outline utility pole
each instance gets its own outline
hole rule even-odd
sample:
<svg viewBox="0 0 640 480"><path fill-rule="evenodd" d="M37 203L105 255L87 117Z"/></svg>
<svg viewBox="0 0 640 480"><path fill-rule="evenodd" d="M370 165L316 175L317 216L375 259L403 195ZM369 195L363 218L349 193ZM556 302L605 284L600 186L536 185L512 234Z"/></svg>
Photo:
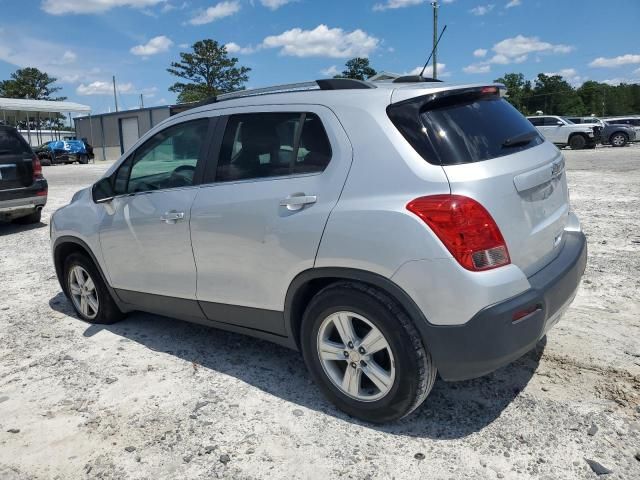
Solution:
<svg viewBox="0 0 640 480"><path fill-rule="evenodd" d="M115 105L115 111L117 112L119 111L118 106L117 96L116 89L116 83L115 76L113 76L113 89Z"/></svg>
<svg viewBox="0 0 640 480"><path fill-rule="evenodd" d="M430 2L433 9L433 52L432 75L432 79L437 79L437 48L438 26L437 27L438 20L438 10L439 6L437 0Z"/></svg>
<svg viewBox="0 0 640 480"><path fill-rule="evenodd" d="M140 97L140 108L143 109L144 107L144 102L143 95L141 92Z"/></svg>

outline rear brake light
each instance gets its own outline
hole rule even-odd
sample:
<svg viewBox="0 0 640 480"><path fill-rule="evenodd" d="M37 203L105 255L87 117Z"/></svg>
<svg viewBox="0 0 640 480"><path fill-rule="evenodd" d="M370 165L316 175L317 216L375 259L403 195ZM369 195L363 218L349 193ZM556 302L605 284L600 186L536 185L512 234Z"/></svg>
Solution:
<svg viewBox="0 0 640 480"><path fill-rule="evenodd" d="M44 189L37 192L36 191L36 196L47 196L48 194L48 190L46 189Z"/></svg>
<svg viewBox="0 0 640 480"><path fill-rule="evenodd" d="M43 177L42 170L42 166L40 161L36 154L34 155L32 159L33 180L37 180L42 178Z"/></svg>
<svg viewBox="0 0 640 480"><path fill-rule="evenodd" d="M509 264L510 259L506 243L497 225L491 216L481 204L474 200L465 196L444 194L417 198L407 204L407 209L422 219L432 230L463 268L473 271L480 271L492 269Z"/></svg>
<svg viewBox="0 0 640 480"><path fill-rule="evenodd" d="M481 89L481 93L484 94L497 94L498 92L498 88L496 87L490 86L488 87L484 87Z"/></svg>

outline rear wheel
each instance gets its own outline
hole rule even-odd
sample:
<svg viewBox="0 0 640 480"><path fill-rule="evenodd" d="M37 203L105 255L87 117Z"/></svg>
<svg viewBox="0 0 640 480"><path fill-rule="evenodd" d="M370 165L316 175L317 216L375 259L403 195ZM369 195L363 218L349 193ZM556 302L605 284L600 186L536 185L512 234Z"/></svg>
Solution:
<svg viewBox="0 0 640 480"><path fill-rule="evenodd" d="M80 318L91 323L102 324L111 324L121 320L124 316L113 300L105 283L93 263L86 255L79 253L73 253L64 262L64 274L66 293Z"/></svg>
<svg viewBox="0 0 640 480"><path fill-rule="evenodd" d="M79 164L88 164L88 156L84 155L81 155L78 159Z"/></svg>
<svg viewBox="0 0 640 480"><path fill-rule="evenodd" d="M614 147L621 147L625 146L628 142L628 138L626 134L622 132L615 132L610 138L610 144Z"/></svg>
<svg viewBox="0 0 640 480"><path fill-rule="evenodd" d="M572 150L577 150L584 149L586 145L587 141L585 137L582 135L577 134L579 135L573 135L569 140L569 146L570 146Z"/></svg>
<svg viewBox="0 0 640 480"><path fill-rule="evenodd" d="M37 210L32 213L26 216L20 217L14 220L14 223L21 224L28 224L39 223L41 220L41 210Z"/></svg>
<svg viewBox="0 0 640 480"><path fill-rule="evenodd" d="M437 371L414 326L406 314L389 298L377 290L362 284L347 282L341 282L325 288L312 299L303 317L301 343L304 359L315 381L326 396L341 409L350 415L374 423L383 423L401 418L409 414L423 402L433 386Z"/></svg>

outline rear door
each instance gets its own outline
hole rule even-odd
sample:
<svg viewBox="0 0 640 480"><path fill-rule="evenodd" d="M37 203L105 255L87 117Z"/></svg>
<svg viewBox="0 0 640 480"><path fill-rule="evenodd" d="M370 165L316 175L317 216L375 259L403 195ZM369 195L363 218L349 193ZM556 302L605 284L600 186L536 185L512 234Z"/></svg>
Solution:
<svg viewBox="0 0 640 480"><path fill-rule="evenodd" d="M480 202L491 214L505 238L512 262L529 276L542 268L557 255L562 243L562 235L568 219L569 201L562 154L555 146L542 140L530 122L508 103L495 94L482 94L479 88L476 93L452 94L442 101L426 103L420 110L420 123L417 128L423 128L429 143L425 143L425 159L442 166L450 182L451 193L467 196Z"/></svg>
<svg viewBox="0 0 640 480"><path fill-rule="evenodd" d="M20 188L30 186L33 182L33 168L32 164L33 154L31 148L18 132L14 128L0 126L0 190L4 190Z"/></svg>
<svg viewBox="0 0 640 480"><path fill-rule="evenodd" d="M302 271L313 267L318 246L329 214L339 198L352 158L350 143L335 115L326 107L288 105L283 107L265 106L258 112L239 109L221 122L219 136L221 145L217 166L206 174L211 183L200 188L191 213L191 234L198 275L197 297L209 319L284 334L282 313L286 291L294 277ZM246 312L261 312L255 316Z"/></svg>
<svg viewBox="0 0 640 480"><path fill-rule="evenodd" d="M568 140L565 135L563 129L564 123L557 118L553 117L542 117L543 123L542 127L537 127L543 134L545 138L551 142L556 144L560 144L567 143Z"/></svg>

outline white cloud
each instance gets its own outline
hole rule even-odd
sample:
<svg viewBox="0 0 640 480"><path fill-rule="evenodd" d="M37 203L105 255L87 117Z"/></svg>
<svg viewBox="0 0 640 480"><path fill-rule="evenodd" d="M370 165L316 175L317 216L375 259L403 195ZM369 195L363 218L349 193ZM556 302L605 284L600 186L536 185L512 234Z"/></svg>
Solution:
<svg viewBox="0 0 640 480"><path fill-rule="evenodd" d="M494 4L489 4L487 5L480 5L475 7L470 10L470 13L477 16L482 16L487 14L493 10L495 6Z"/></svg>
<svg viewBox="0 0 640 480"><path fill-rule="evenodd" d="M463 68L463 72L473 74L479 74L488 73L492 70L491 69L490 65L486 64L473 64Z"/></svg>
<svg viewBox="0 0 640 480"><path fill-rule="evenodd" d="M427 0L388 0L384 3L379 3L374 5L373 8L374 11L382 11L390 9L394 9L403 8L420 4L424 3Z"/></svg>
<svg viewBox="0 0 640 480"><path fill-rule="evenodd" d="M526 37L522 35L517 36L503 40L494 45L493 49L497 54L501 54L511 58L536 52L555 53L568 53L573 51L574 47L566 45L560 44L555 45L547 42L540 41L538 37Z"/></svg>
<svg viewBox="0 0 640 480"><path fill-rule="evenodd" d="M437 65L437 73L438 77L447 77L452 76L450 72L446 71L446 64L438 62ZM419 75L422 71L424 66L418 66L411 70L412 71L405 72L401 75ZM429 64L424 70L424 75L427 77L431 76L432 72L432 64Z"/></svg>
<svg viewBox="0 0 640 480"><path fill-rule="evenodd" d="M565 80L573 85L578 85L582 84L584 80L582 76L579 75L576 69L572 68L568 68L553 72L543 73L548 76L562 76Z"/></svg>
<svg viewBox="0 0 640 480"><path fill-rule="evenodd" d="M640 54L626 54L620 56L609 58L599 57L589 63L590 67L606 68L617 67L625 65L634 64L640 64Z"/></svg>
<svg viewBox="0 0 640 480"><path fill-rule="evenodd" d="M276 10L281 7L296 0L260 0L262 5L272 10Z"/></svg>
<svg viewBox="0 0 640 480"><path fill-rule="evenodd" d="M336 65L333 65L329 67L320 71L321 74L325 76L332 77L339 74L340 72L337 67Z"/></svg>
<svg viewBox="0 0 640 480"><path fill-rule="evenodd" d="M183 49L187 49L191 47L192 46L188 43L182 43L178 45L179 47L179 48Z"/></svg>
<svg viewBox="0 0 640 480"><path fill-rule="evenodd" d="M262 44L262 48L279 48L282 55L302 57L313 57L311 56L337 58L366 57L378 47L380 40L359 29L347 32L340 28L330 28L322 24L311 30L304 30L296 28L286 31L279 35L269 36L265 38Z"/></svg>
<svg viewBox="0 0 640 480"><path fill-rule="evenodd" d="M521 0L510 0L505 7L506 8L510 8L514 7L522 5L521 4Z"/></svg>
<svg viewBox="0 0 640 480"><path fill-rule="evenodd" d="M250 46L244 47L241 46L234 42L230 42L225 45L226 50L230 54L240 53L243 54L250 54L255 52L256 50L255 48Z"/></svg>
<svg viewBox="0 0 640 480"><path fill-rule="evenodd" d="M149 56L168 51L174 42L166 36L162 35L161 36L157 36L151 39L145 44L138 45L131 48L130 51L133 55L142 56Z"/></svg>
<svg viewBox="0 0 640 480"><path fill-rule="evenodd" d="M75 92L79 95L85 96L100 95L113 95L113 83L106 81L96 81L86 85L81 83L77 88ZM120 94L132 93L134 89L133 85L130 83L126 83L122 84L118 84L117 89Z"/></svg>
<svg viewBox="0 0 640 480"><path fill-rule="evenodd" d="M486 49L477 49L473 51L473 56L477 58L482 58L486 56L488 52L488 50Z"/></svg>
<svg viewBox="0 0 640 480"><path fill-rule="evenodd" d="M548 42L540 41L538 37L526 37L522 35L517 36L505 39L495 44L492 48L494 55L488 60L467 66L462 70L468 73L487 73L491 71L490 65L494 64L503 65L524 63L532 53L541 54L562 54L572 52L574 47L562 44L552 44Z"/></svg>
<svg viewBox="0 0 640 480"><path fill-rule="evenodd" d="M236 14L241 8L239 1L235 0L230 1L224 1L217 4L206 9L194 17L188 22L193 25L204 25L229 16Z"/></svg>
<svg viewBox="0 0 640 480"><path fill-rule="evenodd" d="M40 7L46 12L53 15L74 14L86 14L103 13L113 8L120 7L124 7L141 8L153 6L166 2L166 0L43 0Z"/></svg>
<svg viewBox="0 0 640 480"><path fill-rule="evenodd" d="M607 79L603 80L602 83L605 83L609 85L614 86L622 84L627 84L638 83L640 82L640 78L633 78L615 77L617 78Z"/></svg>

